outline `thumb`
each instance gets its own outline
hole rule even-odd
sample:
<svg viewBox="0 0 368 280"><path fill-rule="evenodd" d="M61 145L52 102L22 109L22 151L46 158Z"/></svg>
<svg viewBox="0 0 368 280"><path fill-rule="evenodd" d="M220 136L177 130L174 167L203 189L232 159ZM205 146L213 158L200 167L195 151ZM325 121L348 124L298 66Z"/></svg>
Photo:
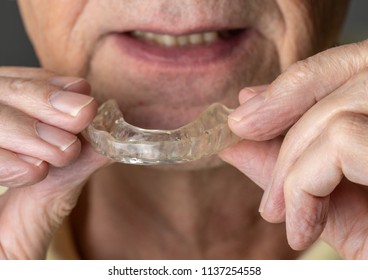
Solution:
<svg viewBox="0 0 368 280"><path fill-rule="evenodd" d="M248 140L243 140L239 143L226 149L219 153L220 158L226 162L234 166L265 190L271 182L272 173L274 168L283 139L283 137L281 136L274 139L260 142Z"/></svg>
<svg viewBox="0 0 368 280"><path fill-rule="evenodd" d="M316 103L341 86L353 76L368 66L367 60L368 54L368 40L359 43L337 47L327 50L302 61L297 62L291 66L283 73L263 92L249 99L236 109L229 117L229 124L234 133L241 137L258 141L271 139L280 134L295 123L298 119Z"/></svg>

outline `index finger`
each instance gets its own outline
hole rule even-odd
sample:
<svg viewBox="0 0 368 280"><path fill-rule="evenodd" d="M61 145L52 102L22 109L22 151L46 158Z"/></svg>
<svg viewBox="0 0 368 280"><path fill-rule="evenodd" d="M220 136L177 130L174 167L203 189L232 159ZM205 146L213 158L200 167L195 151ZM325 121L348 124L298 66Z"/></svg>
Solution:
<svg viewBox="0 0 368 280"><path fill-rule="evenodd" d="M359 43L333 48L318 54L303 61L298 62L290 67L271 84L267 90L250 99L235 110L229 117L229 125L233 132L243 138L253 140L266 140L271 139L279 135L293 124L310 108L316 103L342 85L354 75L364 69L368 64L368 40Z"/></svg>
<svg viewBox="0 0 368 280"><path fill-rule="evenodd" d="M97 108L97 104L93 97L86 95L90 90L89 84L84 80L80 78L70 77L54 77L46 81L29 79L4 77L0 76L0 105L14 108L36 119L53 126L58 127L69 132L78 133L86 127L95 115Z"/></svg>

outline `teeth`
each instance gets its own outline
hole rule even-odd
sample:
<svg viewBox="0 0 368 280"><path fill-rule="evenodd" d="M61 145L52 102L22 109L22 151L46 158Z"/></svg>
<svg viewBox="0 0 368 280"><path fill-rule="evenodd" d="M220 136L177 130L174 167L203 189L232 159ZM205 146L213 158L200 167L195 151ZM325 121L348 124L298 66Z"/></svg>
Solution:
<svg viewBox="0 0 368 280"><path fill-rule="evenodd" d="M155 34L150 32L148 32L136 31L139 32L142 34L142 37L148 40L154 40L155 38Z"/></svg>
<svg viewBox="0 0 368 280"><path fill-rule="evenodd" d="M174 36L166 34L161 34L137 30L137 31L130 32L132 36L141 39L149 41L154 42L160 45L169 47L180 46L194 45L209 44L217 41L220 37L218 32L213 32L195 33L186 35Z"/></svg>
<svg viewBox="0 0 368 280"><path fill-rule="evenodd" d="M157 40L158 43L166 46L174 46L178 43L176 43L176 38L172 36L168 35L164 35L160 36L156 36L158 37Z"/></svg>
<svg viewBox="0 0 368 280"><path fill-rule="evenodd" d="M145 33L141 31L137 30L138 31L134 31L134 36L138 38L144 37Z"/></svg>
<svg viewBox="0 0 368 280"><path fill-rule="evenodd" d="M203 36L202 34L192 34L190 35L189 36L189 42L193 45L198 45L203 44L204 41Z"/></svg>
<svg viewBox="0 0 368 280"><path fill-rule="evenodd" d="M179 46L184 46L189 44L189 36L183 36L185 35L177 37L177 40L176 40Z"/></svg>
<svg viewBox="0 0 368 280"><path fill-rule="evenodd" d="M203 34L203 38L206 43L211 43L217 40L218 40L219 36L220 35L216 32L207 32Z"/></svg>

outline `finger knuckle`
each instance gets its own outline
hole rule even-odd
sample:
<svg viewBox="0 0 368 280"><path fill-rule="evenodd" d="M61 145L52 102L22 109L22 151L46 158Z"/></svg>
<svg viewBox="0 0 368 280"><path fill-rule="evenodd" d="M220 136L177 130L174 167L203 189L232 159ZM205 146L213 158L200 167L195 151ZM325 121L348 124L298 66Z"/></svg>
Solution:
<svg viewBox="0 0 368 280"><path fill-rule="evenodd" d="M308 78L312 76L311 74L316 71L317 71L318 67L315 67L315 64L318 64L312 59L314 58L308 58L297 62L292 65L286 70L286 74L291 82L297 85L301 83L305 83L305 82Z"/></svg>
<svg viewBox="0 0 368 280"><path fill-rule="evenodd" d="M42 92L45 98L47 98L53 92L61 90L61 88L55 85L50 84L44 81L30 78L6 78L6 87L10 94L10 96L22 96L27 97L24 101L32 101L32 94L39 92L42 96Z"/></svg>
<svg viewBox="0 0 368 280"><path fill-rule="evenodd" d="M29 112L32 110L44 110L48 103L46 102L40 102L40 100L48 101L48 96L53 92L59 90L58 87L49 85L44 82L46 81L32 79L28 78L7 78L5 87L7 91L0 98L2 104L8 105L17 108L22 108L25 112Z"/></svg>
<svg viewBox="0 0 368 280"><path fill-rule="evenodd" d="M12 78L8 78L6 79L7 89L8 89L13 93L18 93L24 91L24 90L30 82L30 80L24 79Z"/></svg>
<svg viewBox="0 0 368 280"><path fill-rule="evenodd" d="M344 147L347 143L351 142L353 136L361 132L363 124L367 121L365 117L359 114L349 113L341 113L332 119L329 124L326 131L326 135L328 139L328 142L334 144L335 148Z"/></svg>
<svg viewBox="0 0 368 280"><path fill-rule="evenodd" d="M368 65L368 57L367 53L368 47L368 39L362 41L354 43L352 45L356 50L356 56L358 57L359 61L364 63L365 67L366 66Z"/></svg>
<svg viewBox="0 0 368 280"><path fill-rule="evenodd" d="M346 104L358 105L363 104L360 102L368 100L367 99L368 89L368 70L363 70L357 74L352 77L344 86L340 92L341 97L342 95L347 97L349 101L350 102ZM356 104L355 99L356 100L360 103ZM363 96L363 101L362 99Z"/></svg>
<svg viewBox="0 0 368 280"><path fill-rule="evenodd" d="M35 85L40 83L40 81L38 81L30 79L10 78L7 81L7 88L11 93L13 95L20 95L30 91L30 89L34 88Z"/></svg>

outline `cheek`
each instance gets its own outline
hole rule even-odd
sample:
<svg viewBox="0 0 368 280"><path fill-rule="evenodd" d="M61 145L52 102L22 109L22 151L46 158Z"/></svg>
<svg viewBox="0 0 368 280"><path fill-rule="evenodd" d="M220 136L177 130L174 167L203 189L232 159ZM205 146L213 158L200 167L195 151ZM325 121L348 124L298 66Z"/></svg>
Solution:
<svg viewBox="0 0 368 280"><path fill-rule="evenodd" d="M280 53L282 69L286 69L290 64L305 58L323 50L331 47L335 44L340 30L343 23L348 4L348 0L335 1L329 0L316 1L312 0L276 0L284 19L285 31L282 37L278 39L278 48Z"/></svg>
<svg viewBox="0 0 368 280"><path fill-rule="evenodd" d="M282 68L285 69L291 64L297 61L305 58L313 54L315 48L314 44L313 23L310 13L310 6L309 1L279 0L277 0L278 5L282 14L284 22L284 32L283 36L277 39L278 48L280 55Z"/></svg>
<svg viewBox="0 0 368 280"><path fill-rule="evenodd" d="M77 36L78 30L74 29L78 24L78 20L87 4L88 0L64 0L62 1L20 0L19 4L23 20L29 36L33 44L38 57L43 67L61 74L76 75L81 75L83 71L85 53L82 33Z"/></svg>

